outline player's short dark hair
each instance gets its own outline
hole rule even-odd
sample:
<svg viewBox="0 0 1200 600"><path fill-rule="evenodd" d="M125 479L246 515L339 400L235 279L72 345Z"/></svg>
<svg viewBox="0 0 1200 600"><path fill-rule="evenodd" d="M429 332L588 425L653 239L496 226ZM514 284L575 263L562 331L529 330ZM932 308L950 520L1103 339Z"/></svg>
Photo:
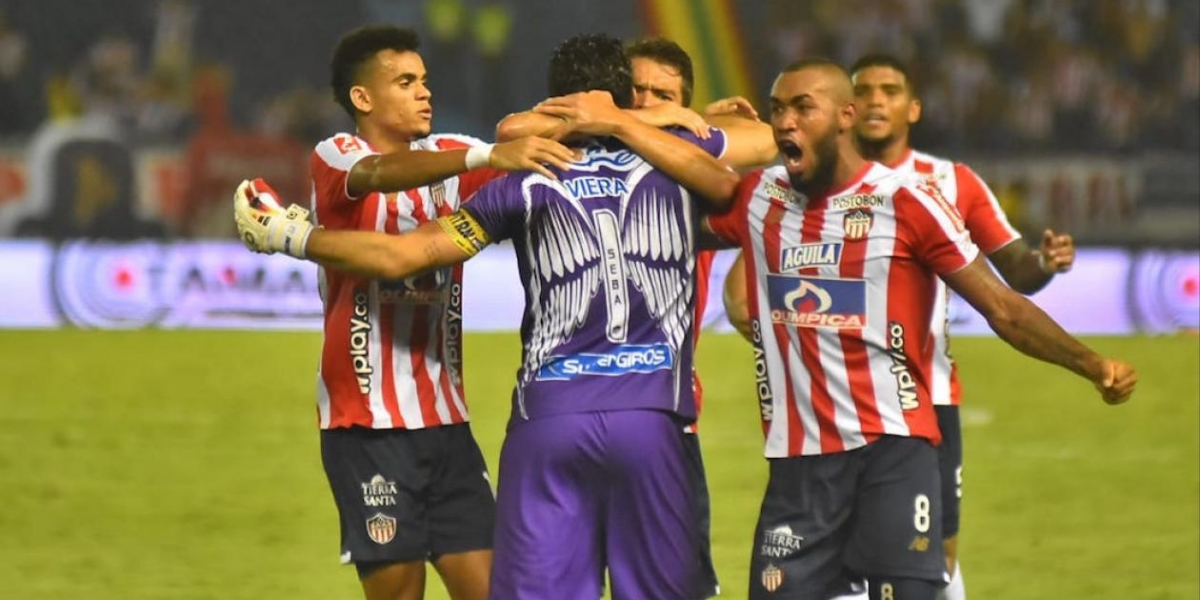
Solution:
<svg viewBox="0 0 1200 600"><path fill-rule="evenodd" d="M872 67L880 67L889 68L903 75L909 94L913 97L917 97L917 87L910 72L904 62L892 55L884 53L870 53L859 58L852 66L849 71L851 78L864 69Z"/></svg>
<svg viewBox="0 0 1200 600"><path fill-rule="evenodd" d="M843 68L839 63L831 59L823 57L807 57L809 58L799 59L787 64L781 71L781 73L787 73L814 68L823 68L832 69L845 72Z"/></svg>
<svg viewBox="0 0 1200 600"><path fill-rule="evenodd" d="M694 73L691 57L677 43L662 37L650 37L630 42L626 47L626 52L630 59L637 58L646 58L673 68L678 72L682 80L682 104L686 107L690 107L694 86Z"/></svg>
<svg viewBox="0 0 1200 600"><path fill-rule="evenodd" d="M397 52L415 52L419 45L418 35L411 29L387 25L363 26L348 33L340 39L334 51L331 63L331 85L335 100L352 118L356 117L357 111L350 99L350 89L359 82L363 66L373 59L378 52L385 50L393 50Z"/></svg>
<svg viewBox="0 0 1200 600"><path fill-rule="evenodd" d="M548 77L550 95L557 96L595 90L610 92L616 105L621 108L630 108L633 104L633 84L630 63L620 40L603 34L575 36L562 42L555 50L551 58Z"/></svg>

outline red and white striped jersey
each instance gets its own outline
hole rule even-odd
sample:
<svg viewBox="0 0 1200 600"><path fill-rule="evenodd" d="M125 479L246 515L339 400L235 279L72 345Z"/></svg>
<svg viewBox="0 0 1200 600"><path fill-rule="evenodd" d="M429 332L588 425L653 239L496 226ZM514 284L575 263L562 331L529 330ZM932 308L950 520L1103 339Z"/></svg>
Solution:
<svg viewBox="0 0 1200 600"><path fill-rule="evenodd" d="M756 383L766 438L765 454L768 458L835 453L863 446L883 435L922 437L938 444L940 436L930 397L929 381L933 350L928 341L937 275L956 272L979 255L954 207L920 179L868 162L847 186L826 196L809 198L792 190L785 169L779 165L744 177L733 210L708 221L717 236L741 247L746 258L749 309L754 333Z"/></svg>
<svg viewBox="0 0 1200 600"><path fill-rule="evenodd" d="M707 305L712 267L716 252L712 250L697 251L696 259L695 282L695 299L693 319L693 348L698 347L701 332ZM703 400L703 386L697 369L693 365L693 391L696 407L697 421L684 427L686 433L696 433Z"/></svg>
<svg viewBox="0 0 1200 600"><path fill-rule="evenodd" d="M324 307L324 341L318 376L318 415L321 429L352 427L417 429L469 421L462 380L462 269L460 265L401 280L370 280L323 268L319 273ZM377 153L365 139L349 134L340 134L319 143L311 155L313 213L318 224L331 229L376 231L397 234L412 230L422 223L453 212L484 183L500 173L489 169L477 169L428 186L396 193L373 192L354 199L347 194L348 175L355 162ZM414 150L450 150L484 143L465 136L435 135L411 143Z"/></svg>
<svg viewBox="0 0 1200 600"><path fill-rule="evenodd" d="M981 178L965 165L909 149L901 161L891 167L902 172L917 174L939 189L945 199L956 207L973 241L984 254L990 254L1020 238L1020 234L1010 225L996 198ZM931 385L933 404L938 405L960 405L962 393L956 365L950 353L948 323L948 288L939 278L936 304L931 329L935 349Z"/></svg>

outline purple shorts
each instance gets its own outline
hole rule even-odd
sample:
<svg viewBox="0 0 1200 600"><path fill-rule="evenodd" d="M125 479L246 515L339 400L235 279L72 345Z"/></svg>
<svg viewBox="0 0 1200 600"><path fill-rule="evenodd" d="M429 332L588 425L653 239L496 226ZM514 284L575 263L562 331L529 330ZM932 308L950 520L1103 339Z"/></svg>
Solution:
<svg viewBox="0 0 1200 600"><path fill-rule="evenodd" d="M595 600L602 595L604 568L608 568L614 598L657 600L695 600L701 596L696 500L689 480L681 423L668 413L648 409L559 415L512 423L502 449L491 592L491 600Z"/></svg>

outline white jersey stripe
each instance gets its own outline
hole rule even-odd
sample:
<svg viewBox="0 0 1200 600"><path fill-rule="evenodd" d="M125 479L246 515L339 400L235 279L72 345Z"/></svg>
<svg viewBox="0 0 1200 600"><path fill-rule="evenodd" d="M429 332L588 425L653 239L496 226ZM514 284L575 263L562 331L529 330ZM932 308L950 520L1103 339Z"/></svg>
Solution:
<svg viewBox="0 0 1200 600"><path fill-rule="evenodd" d="M868 240L868 244L865 277L872 285L867 294L867 321L870 326L863 330L863 337L866 344L876 407L879 412L884 432L889 435L908 436L910 431L898 401L899 389L895 375L890 371L891 359L883 349L888 347L889 341L886 334L888 321L888 295L887 291L892 261L885 258L894 255L896 238L895 224L893 220L882 220L874 225L880 230Z"/></svg>

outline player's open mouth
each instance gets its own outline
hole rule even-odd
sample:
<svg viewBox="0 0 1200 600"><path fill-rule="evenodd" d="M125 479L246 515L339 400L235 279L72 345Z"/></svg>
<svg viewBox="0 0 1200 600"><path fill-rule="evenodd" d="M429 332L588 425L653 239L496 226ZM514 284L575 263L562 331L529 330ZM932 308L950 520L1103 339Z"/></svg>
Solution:
<svg viewBox="0 0 1200 600"><path fill-rule="evenodd" d="M784 158L785 167L793 168L798 167L801 161L803 155L803 151L800 146L789 140L780 140L778 144L779 149Z"/></svg>
<svg viewBox="0 0 1200 600"><path fill-rule="evenodd" d="M866 122L875 123L887 123L887 117L883 115L873 114L868 114L865 120Z"/></svg>

